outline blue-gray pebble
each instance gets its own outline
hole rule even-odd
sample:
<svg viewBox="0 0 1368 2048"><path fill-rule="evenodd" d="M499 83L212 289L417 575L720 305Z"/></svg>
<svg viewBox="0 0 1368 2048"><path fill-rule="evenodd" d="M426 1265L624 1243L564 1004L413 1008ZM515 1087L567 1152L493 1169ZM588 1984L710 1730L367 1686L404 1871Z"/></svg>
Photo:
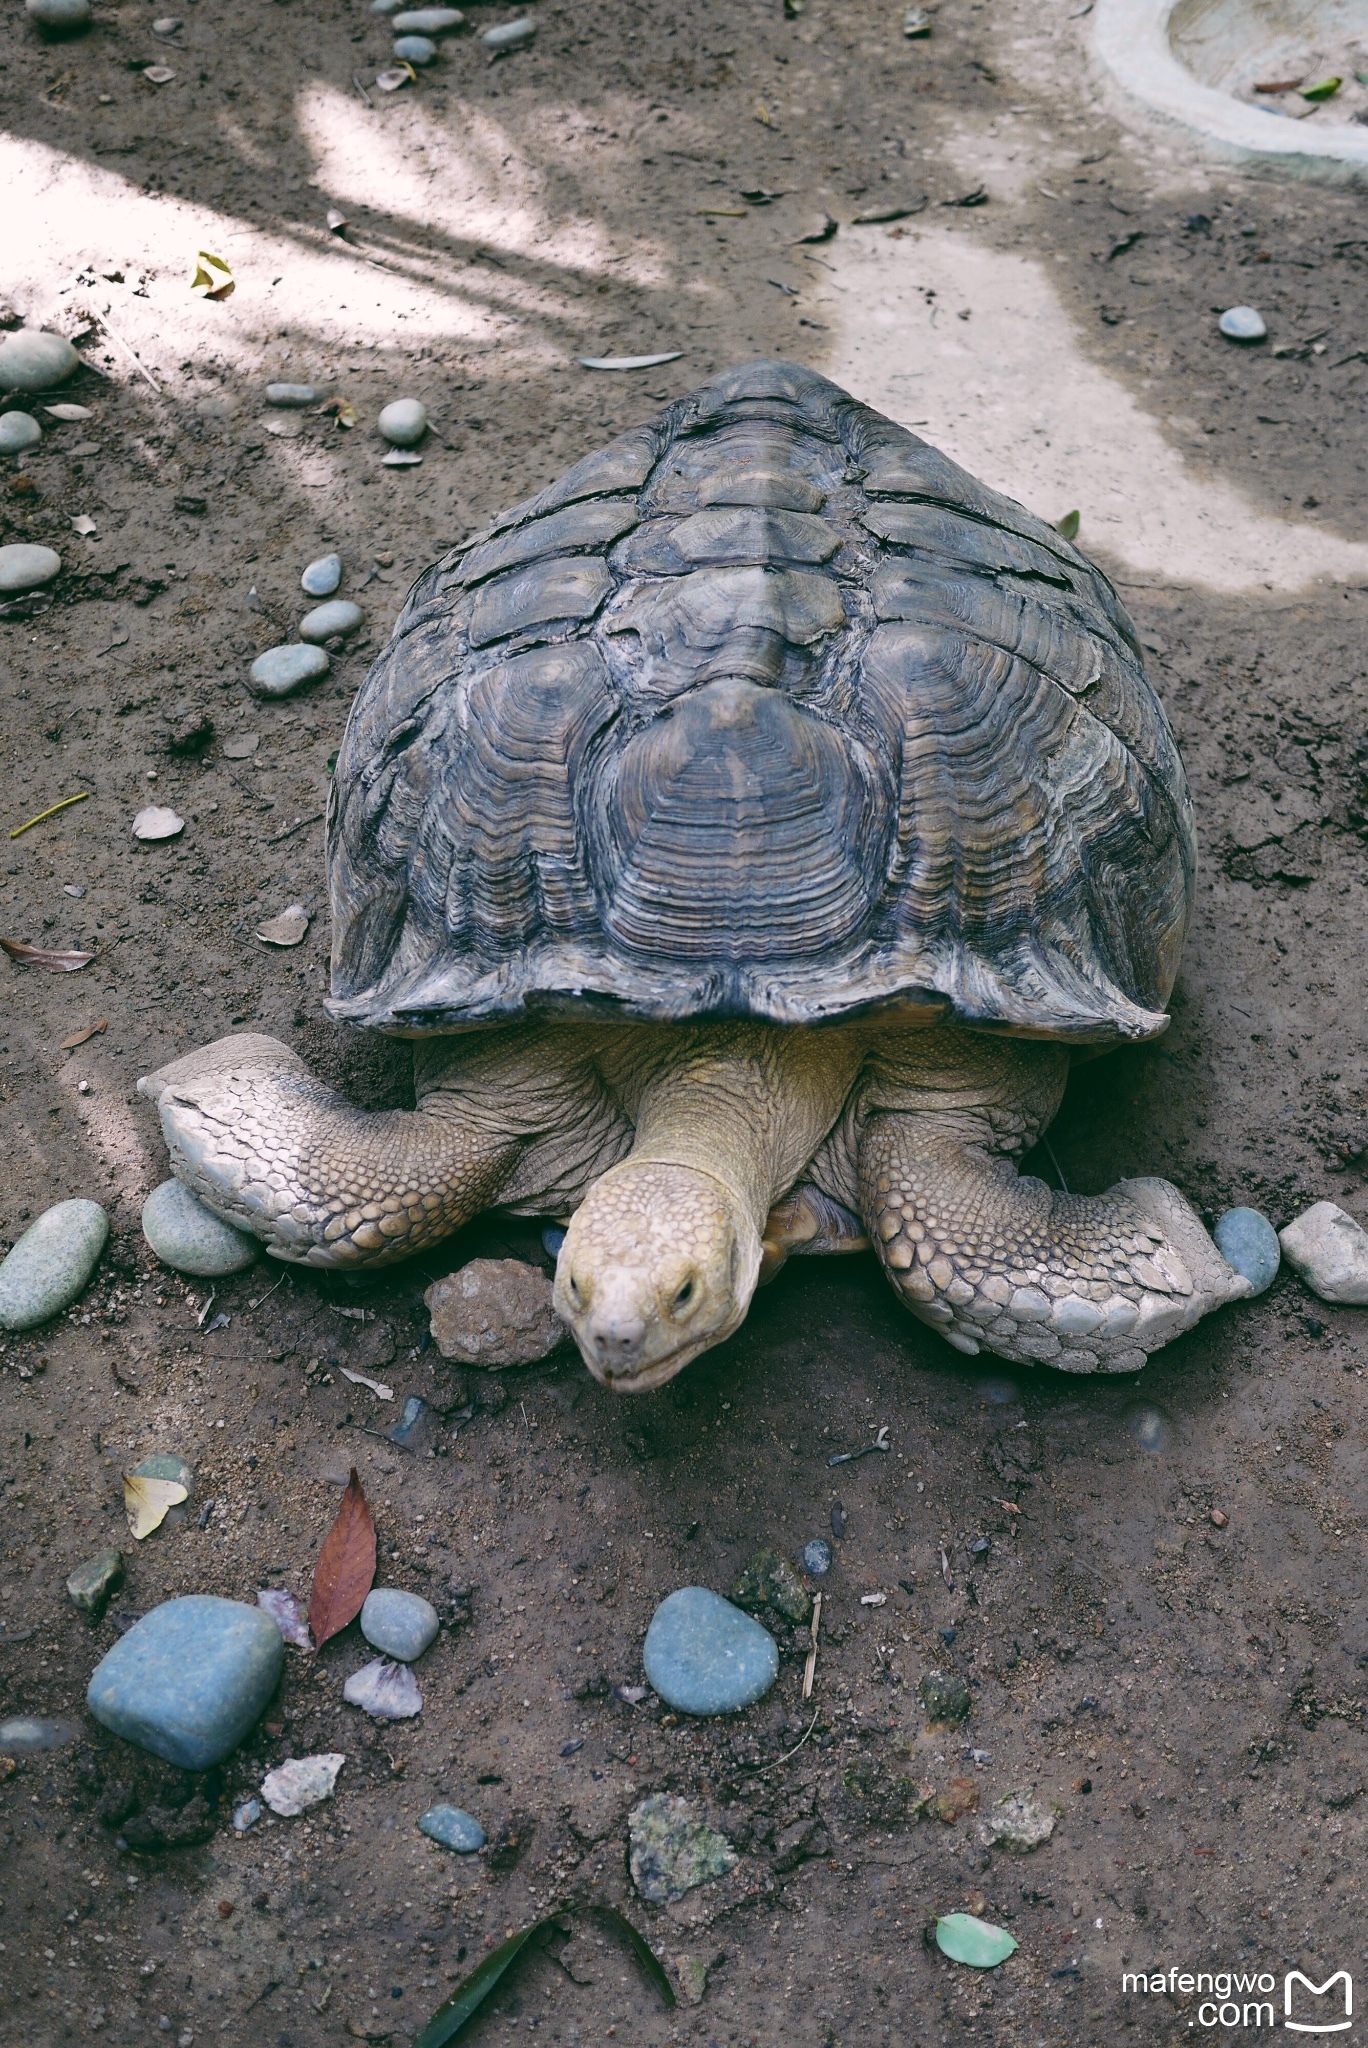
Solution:
<svg viewBox="0 0 1368 2048"><path fill-rule="evenodd" d="M329 655L322 648L301 644L290 644L268 649L253 662L250 673L253 687L259 696L284 697L305 682L327 674L331 665Z"/></svg>
<svg viewBox="0 0 1368 2048"><path fill-rule="evenodd" d="M420 66L424 66L432 62L438 54L436 43L423 35L399 35L393 46L394 56L401 61Z"/></svg>
<svg viewBox="0 0 1368 2048"><path fill-rule="evenodd" d="M301 588L305 594L318 598L330 597L338 588L342 579L343 567L340 555L334 552L312 561L304 570L301 577Z"/></svg>
<svg viewBox="0 0 1368 2048"><path fill-rule="evenodd" d="M1225 1212L1217 1221L1213 1234L1218 1250L1232 1268L1250 1281L1255 1295L1261 1294L1271 1285L1279 1270L1281 1249L1277 1234L1269 1220L1258 1211L1245 1207L1238 1207Z"/></svg>
<svg viewBox="0 0 1368 2048"><path fill-rule="evenodd" d="M360 1617L361 1632L369 1643L389 1657L409 1664L421 1657L434 1640L439 1630L439 1618L434 1607L421 1596L398 1589L373 1589L364 1602Z"/></svg>
<svg viewBox="0 0 1368 2048"><path fill-rule="evenodd" d="M211 1595L190 1595L161 1604L133 1625L95 1668L86 1701L95 1718L115 1734L185 1770L207 1770L230 1754L258 1721L279 1682L286 1650L279 1628L264 1610Z"/></svg>
<svg viewBox="0 0 1368 2048"><path fill-rule="evenodd" d="M449 1804L438 1804L423 1814L417 1824L421 1832L442 1846L461 1854L476 1853L486 1842L485 1832L478 1821L468 1813Z"/></svg>
<svg viewBox="0 0 1368 2048"><path fill-rule="evenodd" d="M654 1691L673 1709L699 1716L738 1711L763 1697L775 1683L779 1664L776 1642L761 1625L730 1602L702 1587L685 1587L668 1596L656 1610L646 1636L643 1654L645 1673Z"/></svg>
<svg viewBox="0 0 1368 2048"><path fill-rule="evenodd" d="M396 35L414 34L431 37L446 33L462 25L465 15L454 7L430 7L401 12L393 15L392 26Z"/></svg>
<svg viewBox="0 0 1368 2048"><path fill-rule="evenodd" d="M109 1226L105 1211L92 1200L74 1199L57 1203L36 1220L19 1239L0 1266L0 1329L17 1331L35 1327L71 1305L86 1287L107 1241Z"/></svg>
<svg viewBox="0 0 1368 2048"><path fill-rule="evenodd" d="M301 621L298 629L302 640L311 643L319 643L333 637L349 635L363 624L365 615L361 607L348 599L334 599L313 608Z"/></svg>
<svg viewBox="0 0 1368 2048"><path fill-rule="evenodd" d="M823 1576L829 1571L832 1561L831 1545L822 1538L810 1539L803 1547L800 1553L800 1562L804 1570L811 1576Z"/></svg>
<svg viewBox="0 0 1368 2048"><path fill-rule="evenodd" d="M260 1254L260 1242L218 1218L178 1181L172 1178L155 1189L143 1207L141 1220L145 1238L160 1260L175 1270L197 1277L222 1277L248 1269Z"/></svg>
<svg viewBox="0 0 1368 2048"><path fill-rule="evenodd" d="M194 1493L194 1469L179 1455L167 1452L152 1453L133 1469L131 1476L166 1480L184 1486L188 1496Z"/></svg>
<svg viewBox="0 0 1368 2048"><path fill-rule="evenodd" d="M321 389L311 384L279 382L268 384L265 394L267 405L280 408L306 408L319 402L322 397Z"/></svg>
<svg viewBox="0 0 1368 2048"><path fill-rule="evenodd" d="M12 455L24 452L38 445L42 439L42 430L38 421L25 412L13 410L0 414L0 455Z"/></svg>

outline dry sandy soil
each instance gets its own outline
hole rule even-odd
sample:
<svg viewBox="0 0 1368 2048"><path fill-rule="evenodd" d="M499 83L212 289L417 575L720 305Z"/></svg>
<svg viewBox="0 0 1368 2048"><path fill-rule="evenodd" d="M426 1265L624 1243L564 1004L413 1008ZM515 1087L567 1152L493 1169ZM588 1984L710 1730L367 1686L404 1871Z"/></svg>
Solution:
<svg viewBox="0 0 1368 2048"><path fill-rule="evenodd" d="M417 572L446 546L711 370L757 353L797 356L837 376L1051 519L1071 508L1132 609L1187 756L1204 843L1199 905L1166 1039L1080 1070L1051 1140L1070 1188L1162 1171L1213 1215L1238 1200L1283 1221L1320 1197L1368 1214L1362 977L1368 789L1365 708L1364 232L1359 198L1204 166L1180 139L1130 127L1089 64L1086 8L943 0L929 41L903 40L901 0L590 5L538 0L535 48L493 65L468 31L415 88L362 101L390 40L363 4L196 6L171 44L152 36L153 4L98 5L88 37L45 46L11 7L0 35L3 278L18 314L89 333L71 396L94 418L52 430L0 485L0 539L52 542L68 563L48 611L0 623L5 823L84 789L90 800L11 843L0 871L0 933L98 952L79 976L0 965L0 1243L58 1198L95 1195L114 1220L109 1254L70 1317L0 1348L0 1712L71 1718L75 1742L19 1761L0 1788L3 2042L402 2043L503 1931L571 1900L617 1900L664 1955L710 1966L703 2004L666 2010L604 1924L580 1915L561 1957L533 1955L475 2023L478 2038L784 2045L970 2041L1022 2048L1206 2039L1195 1996L1122 1995L1122 1970L1333 1971L1361 1956L1368 1688L1362 1313L1318 1305L1289 1275L1119 1384L980 1370L903 1316L865 1259L790 1265L735 1339L655 1396L615 1400L566 1352L518 1376L435 1373L421 1290L477 1249L541 1257L536 1229L492 1220L437 1258L366 1288L259 1268L225 1287L201 1331L204 1292L156 1266L138 1222L165 1158L136 1076L233 1027L277 1031L372 1106L406 1099L404 1048L351 1040L322 1018L328 937L319 816L349 700ZM377 1509L383 1579L429 1594L448 1624L422 1666L423 1715L379 1731L340 1699L356 1631L290 1667L267 1722L221 1773L197 1783L138 1758L83 1715L85 1680L119 1628L172 1594L303 1587L352 1461ZM755 1546L829 1534L840 1501L812 1719L792 1644L771 1697L735 1722L693 1724L623 1701L654 1604L681 1582L726 1588ZM662 1912L634 1897L625 1869L625 1813L650 1789L690 1793L745 1852L734 1876ZM246 666L300 614L300 566L335 544L370 626L322 685L284 704L253 701ZM135 1554L106 1619L87 1625L62 1590L71 1566L123 1532L120 1471L154 1447L192 1461L195 1498ZM918 1820L916 1787L961 1777L988 1803L1023 1785L1062 1809L1053 1841L1028 1858L983 1851L976 1816ZM338 1795L311 1818L232 1834L228 1812L285 1755L344 1751ZM951 1965L924 1942L931 1916L966 1907L1012 1928L1021 1950L990 1978ZM438 424L420 469L382 469L375 414L394 395L424 397ZM478 1812L496 1852L464 1863L422 1841L414 1817L437 1796ZM434 1404L416 1452L385 1441L391 1413L338 1373L348 1363ZM261 387L282 373L326 381L362 424L265 413ZM916 1684L932 1668L969 1680L973 1717L952 1735L926 1733ZM1266 311L1271 344L1241 352L1218 339L1213 310L1251 300ZM681 348L680 361L640 377L588 374L575 356ZM272 953L254 927L296 899L316 914L303 948ZM188 820L179 842L135 846L130 819L155 794ZM228 260L238 289L212 304L187 289L198 248ZM167 751L186 712L214 724L199 756ZM892 1453L828 1467L886 1423ZM102 1017L108 1029L68 1055L60 1039ZM834 238L796 242L828 210Z"/></svg>

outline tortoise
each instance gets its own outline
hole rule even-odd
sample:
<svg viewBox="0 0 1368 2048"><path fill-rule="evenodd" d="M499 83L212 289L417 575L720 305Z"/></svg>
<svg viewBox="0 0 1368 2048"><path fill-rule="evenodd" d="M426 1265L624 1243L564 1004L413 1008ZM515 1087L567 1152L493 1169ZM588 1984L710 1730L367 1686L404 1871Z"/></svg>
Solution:
<svg viewBox="0 0 1368 2048"><path fill-rule="evenodd" d="M1247 1293L1180 1192L1161 1178L1125 1179L1097 1198L1057 1193L1016 1166L1058 1110L1072 1058L1161 1034L1191 907L1196 844L1185 771L1126 613L1106 576L1061 534L806 366L761 360L716 376L576 466L421 575L352 708L334 775L328 823L333 1019L413 1040L416 1110L361 1113L268 1036L229 1036L148 1076L176 1173L217 1215L260 1237L277 1258L320 1267L375 1266L429 1246L487 1207L566 1220L553 1297L595 1377L622 1392L656 1387L742 1323L755 1287L792 1253L873 1247L900 1299L960 1352L1124 1373L1209 1311Z"/></svg>

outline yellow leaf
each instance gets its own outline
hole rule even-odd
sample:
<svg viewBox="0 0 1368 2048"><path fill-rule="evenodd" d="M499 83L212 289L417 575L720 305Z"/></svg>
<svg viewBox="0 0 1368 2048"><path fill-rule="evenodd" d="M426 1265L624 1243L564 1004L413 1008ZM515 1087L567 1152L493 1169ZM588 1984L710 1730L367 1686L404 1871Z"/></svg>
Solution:
<svg viewBox="0 0 1368 2048"><path fill-rule="evenodd" d="M209 252L201 250L197 254L196 268L189 288L204 297L216 299L226 297L234 288L234 281L230 269L225 260Z"/></svg>
<svg viewBox="0 0 1368 2048"><path fill-rule="evenodd" d="M170 1508L185 1501L188 1496L186 1488L178 1482L126 1473L124 1480L125 1507L130 1532L136 1540L142 1541L160 1526Z"/></svg>

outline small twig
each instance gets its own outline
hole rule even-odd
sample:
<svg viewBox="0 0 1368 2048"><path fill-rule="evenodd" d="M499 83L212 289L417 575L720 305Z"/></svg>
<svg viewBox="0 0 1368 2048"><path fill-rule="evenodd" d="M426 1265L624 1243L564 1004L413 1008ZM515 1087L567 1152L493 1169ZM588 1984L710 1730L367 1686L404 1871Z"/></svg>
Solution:
<svg viewBox="0 0 1368 2048"><path fill-rule="evenodd" d="M158 396L163 395L160 387L141 361L136 352L114 327L105 314L95 316L108 335L130 358L139 372L146 380Z"/></svg>
<svg viewBox="0 0 1368 2048"><path fill-rule="evenodd" d="M813 1611L810 1624L810 1646L805 1665L801 1697L804 1702L810 1698L813 1686L818 1652L818 1637L823 1595L819 1592L814 1596Z"/></svg>
<svg viewBox="0 0 1368 2048"><path fill-rule="evenodd" d="M254 1311L272 1294L284 1283L285 1279L289 1277L287 1273L282 1275L272 1288L268 1290L266 1294L248 1303L249 1309Z"/></svg>
<svg viewBox="0 0 1368 2048"><path fill-rule="evenodd" d="M274 845L291 836L298 830L323 820L324 814L319 813L297 819L291 824L276 834L271 836L265 843L269 845Z"/></svg>
<svg viewBox="0 0 1368 2048"><path fill-rule="evenodd" d="M1061 1169L1047 1137L1042 1133L1040 1141L1049 1158L1058 1179L1061 1191L1068 1195L1069 1191Z"/></svg>
<svg viewBox="0 0 1368 2048"><path fill-rule="evenodd" d="M88 799L89 792L81 792L63 800L31 818L9 833L11 839L17 838L37 824L55 815L67 807Z"/></svg>
<svg viewBox="0 0 1368 2048"><path fill-rule="evenodd" d="M275 1989L280 1988L283 1980L271 1980L266 1985L250 2002L243 2010L244 2014L252 2011L269 1996Z"/></svg>
<svg viewBox="0 0 1368 2048"><path fill-rule="evenodd" d="M373 104L362 83L359 74L353 73L352 82L363 102L369 109L373 109Z"/></svg>
<svg viewBox="0 0 1368 2048"><path fill-rule="evenodd" d="M773 1764L763 1768L768 1769L776 1768L792 1758L811 1736L820 1712L820 1708L814 1712L812 1720L798 1744Z"/></svg>
<svg viewBox="0 0 1368 2048"><path fill-rule="evenodd" d="M875 1440L869 1444L854 1452L834 1454L828 1458L829 1468L848 1462L853 1462L873 1452L890 1453L891 1447L888 1441L889 1425L884 1425L879 1427Z"/></svg>
<svg viewBox="0 0 1368 2048"><path fill-rule="evenodd" d="M206 1318L216 1298L216 1290L211 1288L207 1298L197 1316L197 1327L203 1329Z"/></svg>

